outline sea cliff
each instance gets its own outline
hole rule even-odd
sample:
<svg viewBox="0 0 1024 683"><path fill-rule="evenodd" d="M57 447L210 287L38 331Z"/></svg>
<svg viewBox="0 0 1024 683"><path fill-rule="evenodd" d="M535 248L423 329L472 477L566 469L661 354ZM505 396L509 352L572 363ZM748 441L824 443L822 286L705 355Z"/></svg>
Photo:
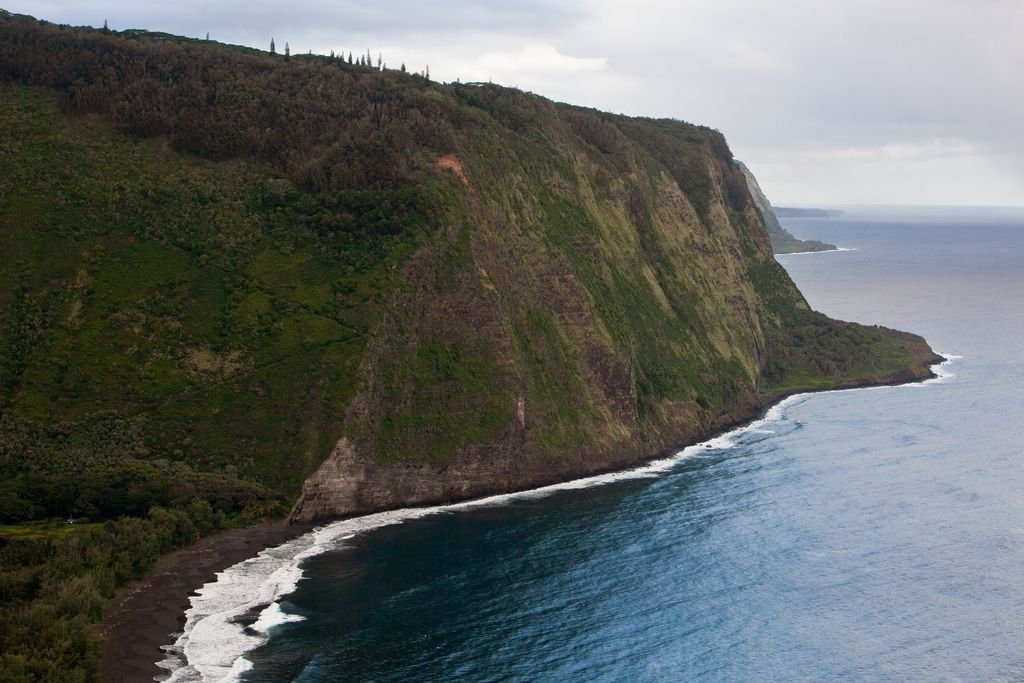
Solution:
<svg viewBox="0 0 1024 683"><path fill-rule="evenodd" d="M318 55L287 56L162 34L74 29L0 12L0 409L0 557L6 600L0 614L1 665L25 678L89 678L99 662L96 621L121 586L150 572L160 555L218 529L248 527L268 519L308 522L521 489L625 467L751 417L787 392L920 380L937 359L920 336L834 320L812 311L773 254L764 215L721 133L677 120L626 117L580 108L491 84L436 83L418 75Z"/></svg>
<svg viewBox="0 0 1024 683"><path fill-rule="evenodd" d="M556 103L536 95L488 84L439 84L422 77L312 55L292 58L158 34L68 29L9 15L0 19L7 170L3 179L4 313L3 427L13 450L6 463L63 481L66 460L38 457L67 448L47 424L76 437L76 465L90 484L58 514L100 516L203 498L251 517L293 501L292 520L306 521L513 490L628 465L748 417L781 391L926 376L930 357L919 337L832 320L813 312L774 257L762 209L720 132L676 120L632 118ZM118 512L109 481L151 480ZM24 514L49 511L30 481L13 492ZM188 482L184 489L160 485L168 479Z"/></svg>

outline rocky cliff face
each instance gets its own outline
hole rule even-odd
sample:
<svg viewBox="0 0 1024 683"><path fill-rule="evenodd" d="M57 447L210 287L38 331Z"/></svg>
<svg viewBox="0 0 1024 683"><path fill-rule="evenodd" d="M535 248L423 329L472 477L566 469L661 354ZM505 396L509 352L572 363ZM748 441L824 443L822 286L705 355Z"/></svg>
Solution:
<svg viewBox="0 0 1024 683"><path fill-rule="evenodd" d="M753 200L762 216L775 253L792 253L810 251L824 251L837 249L834 245L814 240L799 240L781 226L775 211L760 187L755 177L746 165L741 162L737 162L743 173Z"/></svg>
<svg viewBox="0 0 1024 683"><path fill-rule="evenodd" d="M13 256L0 263L0 444L0 466L13 477L33 467L54 482L95 482L74 504L112 516L208 497L220 509L258 519L263 499L295 501L292 519L309 521L508 491L622 467L750 416L782 392L921 378L932 355L921 339L893 331L834 321L812 311L775 259L761 212L723 137L714 130L673 120L630 118L559 104L517 90L482 84L438 84L410 74L367 68L317 56L284 57L142 32L106 34L0 15L0 144L9 160L0 179L0 248ZM15 502L31 515L50 487L22 477ZM108 495L119 477L134 483L129 496Z"/></svg>
<svg viewBox="0 0 1024 683"><path fill-rule="evenodd" d="M405 285L392 295L361 372L363 387L349 408L345 433L331 455L306 482L291 517L303 521L460 499L536 486L626 466L752 416L796 374L829 375L804 365L800 353L815 353L790 335L812 319L820 334L852 347L848 329L814 314L773 257L767 233L743 176L719 133L677 122L628 119L577 110L522 96L542 134L525 141L492 118L464 142L458 158L461 175L446 179L459 198L454 220L440 242L416 255L405 268ZM933 358L925 345L882 372L861 359L864 381L888 381L926 376L922 361ZM838 358L831 383L861 381L848 359ZM876 329L863 343L878 350L892 339ZM902 338L896 344L907 351L916 341Z"/></svg>

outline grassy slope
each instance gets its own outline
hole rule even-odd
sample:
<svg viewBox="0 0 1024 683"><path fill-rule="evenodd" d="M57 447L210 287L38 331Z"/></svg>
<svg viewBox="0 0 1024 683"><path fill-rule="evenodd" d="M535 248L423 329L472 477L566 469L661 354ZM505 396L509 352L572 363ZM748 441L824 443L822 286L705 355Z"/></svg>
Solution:
<svg viewBox="0 0 1024 683"><path fill-rule="evenodd" d="M290 492L330 449L339 431L338 419L352 393L353 366L365 347L366 331L378 317L378 293L388 280L388 261L408 246L399 239L380 238L325 249L295 226L325 210L314 197L299 192L257 165L240 162L214 164L172 152L159 140L134 142L97 117L64 117L57 112L53 93L23 88L3 91L0 100L0 144L11 159L0 176L0 243L5 257L0 267L0 327L6 352L1 384L5 426L23 420L49 423L87 421L103 410L140 423L146 457L179 460L205 471L230 472ZM360 204L381 199L352 196L332 211L343 220L360 221ZM17 446L4 443L8 455Z"/></svg>
<svg viewBox="0 0 1024 683"><path fill-rule="evenodd" d="M59 113L54 92L27 88L0 88L0 146L5 162L0 173L0 356L0 511L7 520L71 516L104 519L126 514L138 517L106 523L25 522L0 526L0 669L5 680L92 680L97 674L99 643L93 626L118 585L144 574L160 554L221 526L254 523L267 513L282 515L302 479L329 451L339 432L338 418L352 393L354 365L365 347L366 331L378 317L379 292L390 280L388 263L409 249L409 241L385 235L405 230L415 235L418 199L410 193L349 193L326 206L255 163L210 163L170 151L162 140L135 141L96 116L67 117ZM347 223L360 241L326 247L297 226L313 218ZM392 206L387 216L376 215L381 202ZM380 222L409 223L379 231ZM172 505L186 510L163 511L153 505Z"/></svg>

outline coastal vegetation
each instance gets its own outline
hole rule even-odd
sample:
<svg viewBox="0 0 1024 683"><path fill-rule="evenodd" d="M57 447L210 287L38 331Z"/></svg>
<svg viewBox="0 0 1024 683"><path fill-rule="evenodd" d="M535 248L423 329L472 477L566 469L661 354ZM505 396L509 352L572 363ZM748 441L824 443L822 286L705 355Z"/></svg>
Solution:
<svg viewBox="0 0 1024 683"><path fill-rule="evenodd" d="M0 527L0 667L2 681L97 681L103 646L96 626L117 588L146 574L162 554L196 540L200 535L216 530L224 519L205 501L197 499L182 509L153 507L143 516L126 516L99 524L69 524L59 521Z"/></svg>
<svg viewBox="0 0 1024 683"><path fill-rule="evenodd" d="M93 680L99 649L95 624L119 586L146 573L159 555L216 529L286 517L315 519L524 486L623 465L749 417L774 397L791 391L922 378L935 355L914 335L834 321L812 311L772 254L764 224L723 136L711 129L676 121L615 116L488 84L439 84L422 75L318 55L282 55L159 34L67 28L4 13L0 18L0 460L0 670L9 680ZM366 476L341 481L322 468L339 454Z"/></svg>

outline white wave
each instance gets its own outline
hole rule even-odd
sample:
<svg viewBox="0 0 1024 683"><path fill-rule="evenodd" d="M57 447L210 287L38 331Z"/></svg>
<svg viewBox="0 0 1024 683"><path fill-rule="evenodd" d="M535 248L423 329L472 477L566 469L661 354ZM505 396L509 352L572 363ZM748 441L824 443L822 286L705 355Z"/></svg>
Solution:
<svg viewBox="0 0 1024 683"><path fill-rule="evenodd" d="M304 560L341 545L359 533L427 514L432 510L427 508L385 512L333 523L273 548L266 549L255 556L218 573L215 580L206 584L191 597L184 630L172 646L165 648L168 656L158 665L170 671L169 682L236 681L253 665L243 656L268 640L270 628L290 622L301 621L303 617L283 612L278 601L296 588L303 575L301 564ZM248 627L240 621L255 610L260 610L254 622Z"/></svg>
<svg viewBox="0 0 1024 683"><path fill-rule="evenodd" d="M431 515L505 504L511 501L537 499L561 491L584 489L626 480L656 477L687 458L699 456L709 451L734 448L743 434L773 433L767 426L784 418L787 409L808 399L811 392L791 395L771 406L763 417L731 431L684 448L673 454L628 470L591 476L529 490L496 495L471 501L421 508L409 508L383 512L331 523L224 570L191 597L184 628L174 644L164 648L168 655L159 665L171 672L167 680L176 683L237 681L253 665L244 655L266 642L271 628L303 620L302 616L285 612L280 606L280 599L294 591L303 576L302 561L327 551L343 547L347 541L367 531ZM945 367L961 357L941 353L946 360L932 368L939 377L914 386L942 381L955 376ZM249 627L239 620L257 610L258 614Z"/></svg>
<svg viewBox="0 0 1024 683"><path fill-rule="evenodd" d="M305 617L295 614L290 614L283 611L278 602L274 602L260 613L259 617L251 628L256 631L263 634L268 633L269 629L280 624L303 621Z"/></svg>
<svg viewBox="0 0 1024 683"><path fill-rule="evenodd" d="M930 367L931 370L936 376L920 383L905 385L909 387L919 387L947 382L956 377L956 374L949 369L950 365L963 358L962 356L949 353L938 352L938 355L942 356L945 360Z"/></svg>

